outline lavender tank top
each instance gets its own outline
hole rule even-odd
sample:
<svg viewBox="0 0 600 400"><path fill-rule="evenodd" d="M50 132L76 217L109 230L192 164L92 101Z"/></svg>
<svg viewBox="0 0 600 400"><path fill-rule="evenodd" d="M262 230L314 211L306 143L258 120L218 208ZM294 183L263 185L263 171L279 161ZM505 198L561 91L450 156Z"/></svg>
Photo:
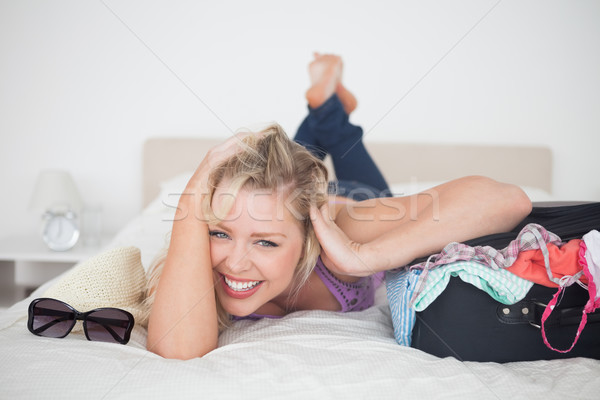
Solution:
<svg viewBox="0 0 600 400"><path fill-rule="evenodd" d="M340 312L362 311L374 305L376 289L380 286L383 281L385 273L381 272L373 275L361 278L355 282L351 283L342 281L335 276L323 263L320 256L316 263L314 270L330 292L333 294L341 306ZM253 313L245 317L232 316L232 320L238 320L247 319L256 320L264 318L281 318L281 316L267 315Z"/></svg>

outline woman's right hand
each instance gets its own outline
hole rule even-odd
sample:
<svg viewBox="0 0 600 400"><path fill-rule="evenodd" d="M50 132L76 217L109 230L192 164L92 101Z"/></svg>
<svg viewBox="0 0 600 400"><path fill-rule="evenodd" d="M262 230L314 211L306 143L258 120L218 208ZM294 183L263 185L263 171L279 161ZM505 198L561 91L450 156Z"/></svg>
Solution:
<svg viewBox="0 0 600 400"><path fill-rule="evenodd" d="M336 223L330 214L329 208L330 204L325 204L319 210L314 206L311 207L310 214L315 233L321 245L321 258L327 269L339 275L353 277L362 277L372 275L377 272L374 267L377 256L373 257L373 252L368 248L368 244L362 244L350 239Z"/></svg>

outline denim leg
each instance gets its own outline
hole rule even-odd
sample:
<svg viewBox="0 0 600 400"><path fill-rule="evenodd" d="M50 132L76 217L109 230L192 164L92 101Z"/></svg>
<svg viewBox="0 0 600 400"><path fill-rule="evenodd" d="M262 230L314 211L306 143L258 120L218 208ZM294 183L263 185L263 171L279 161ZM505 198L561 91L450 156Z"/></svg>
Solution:
<svg viewBox="0 0 600 400"><path fill-rule="evenodd" d="M327 152L319 146L317 142L316 137L310 126L309 122L311 109L308 107L309 111L309 115L305 118L298 129L294 138L294 142L295 141L303 146L308 150L316 157L323 161L326 156Z"/></svg>
<svg viewBox="0 0 600 400"><path fill-rule="evenodd" d="M295 138L298 143L302 144L322 160L327 152L331 155L338 180L365 184L369 190L373 188L380 192L380 196L389 195L389 188L381 173L364 146L362 139L363 129L351 124L338 97L335 94L318 108L314 109L309 108L309 114L302 123Z"/></svg>
<svg viewBox="0 0 600 400"><path fill-rule="evenodd" d="M335 189L335 193L330 193L357 201L362 201L370 199L390 196L389 191L382 191L362 182L343 180L338 180Z"/></svg>

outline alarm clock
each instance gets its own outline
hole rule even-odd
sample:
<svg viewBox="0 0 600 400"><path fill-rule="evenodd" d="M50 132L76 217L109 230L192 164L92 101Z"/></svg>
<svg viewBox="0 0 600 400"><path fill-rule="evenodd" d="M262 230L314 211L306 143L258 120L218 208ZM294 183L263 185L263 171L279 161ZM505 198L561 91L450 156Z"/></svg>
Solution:
<svg viewBox="0 0 600 400"><path fill-rule="evenodd" d="M66 251L72 248L78 241L80 234L79 226L76 214L70 211L62 213L57 213L47 212L44 216L45 223L43 227L43 240L51 250L58 251Z"/></svg>

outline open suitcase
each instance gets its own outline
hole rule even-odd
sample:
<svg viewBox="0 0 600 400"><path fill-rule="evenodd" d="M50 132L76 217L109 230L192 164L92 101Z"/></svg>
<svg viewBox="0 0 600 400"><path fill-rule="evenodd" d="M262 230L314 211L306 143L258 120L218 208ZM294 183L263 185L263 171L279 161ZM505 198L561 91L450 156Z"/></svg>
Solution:
<svg viewBox="0 0 600 400"><path fill-rule="evenodd" d="M513 305L505 305L497 302L486 293L456 277L451 279L447 287L438 298L423 311L417 313L410 346L440 357L452 356L463 361L483 361L504 362L579 357L600 359L600 309L587 315L587 323L573 349L565 353L553 351L544 344L540 327L541 314L558 289L535 284L523 300ZM580 238L592 229L600 230L600 202L567 206L535 207L530 215L511 232L479 238L465 243L471 246L487 245L499 249L506 247L526 224L535 222L561 237L563 241ZM589 299L589 293L576 283L564 289L562 298L544 325L548 341L555 349L568 349L573 342L582 316L583 307Z"/></svg>

